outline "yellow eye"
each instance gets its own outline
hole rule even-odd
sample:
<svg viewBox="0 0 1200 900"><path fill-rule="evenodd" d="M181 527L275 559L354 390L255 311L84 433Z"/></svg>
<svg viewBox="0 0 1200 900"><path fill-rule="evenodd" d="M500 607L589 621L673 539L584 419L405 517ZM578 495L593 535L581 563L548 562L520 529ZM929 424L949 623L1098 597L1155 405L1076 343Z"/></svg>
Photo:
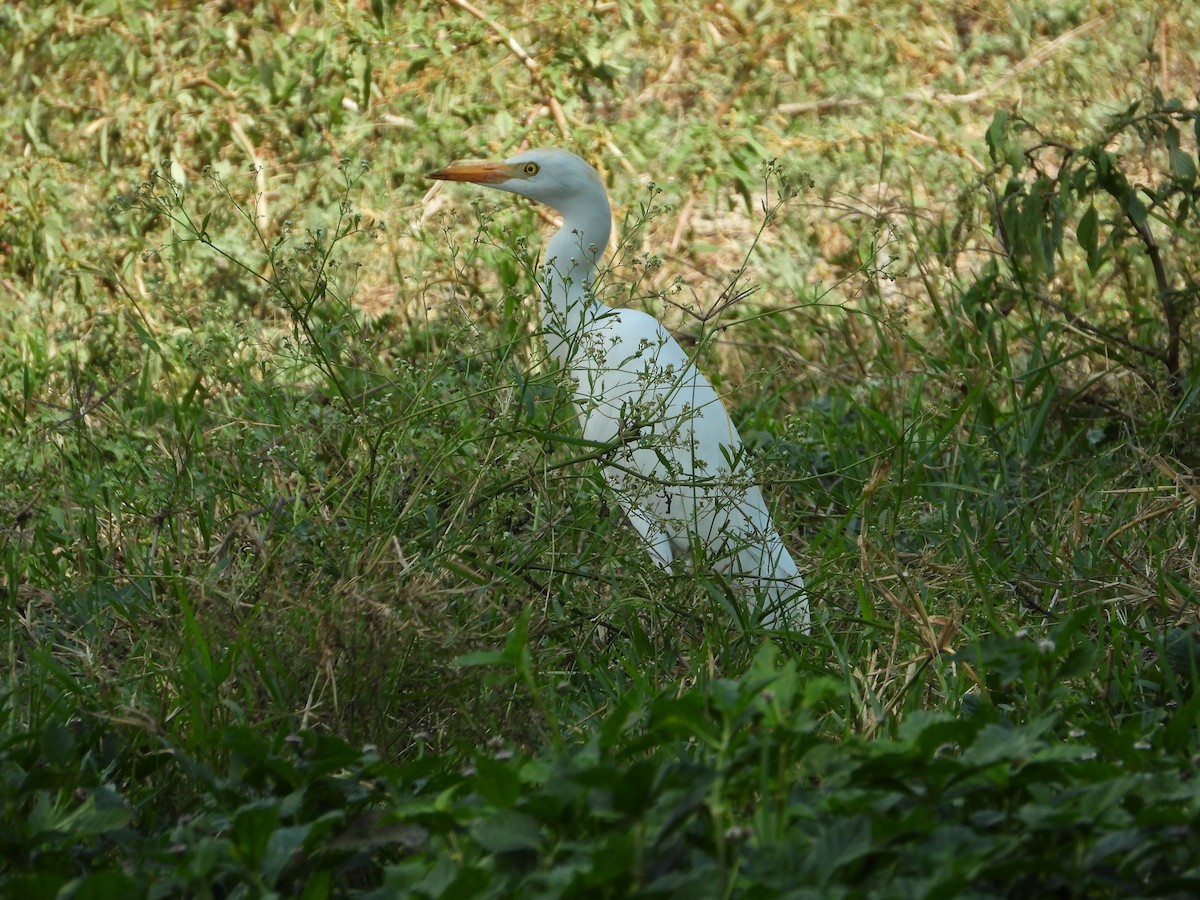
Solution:
<svg viewBox="0 0 1200 900"><path fill-rule="evenodd" d="M521 168L522 173L527 176L534 176L539 172L539 168L538 164L531 162L527 162Z"/></svg>

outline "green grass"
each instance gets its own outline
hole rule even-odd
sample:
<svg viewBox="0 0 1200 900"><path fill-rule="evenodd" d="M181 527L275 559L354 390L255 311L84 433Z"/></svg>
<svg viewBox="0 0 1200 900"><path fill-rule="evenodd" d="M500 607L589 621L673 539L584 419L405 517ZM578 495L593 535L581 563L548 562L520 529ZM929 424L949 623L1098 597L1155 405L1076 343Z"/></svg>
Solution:
<svg viewBox="0 0 1200 900"><path fill-rule="evenodd" d="M162 5L116 1L0 11L6 98L0 113L0 549L4 686L0 698L0 879L11 896L1194 896L1200 881L1196 629L1200 572L1196 168L1199 17L1166 4L724 4L479 5L486 22L453 4ZM721 583L651 565L607 496L555 376L537 366L532 270L549 228L537 208L502 197L433 189L423 174L459 156L507 155L523 145L567 145L599 165L623 228L604 289L610 302L650 309L668 323L727 397L789 545L803 562L816 616L810 637L749 633ZM724 288L754 290L713 317Z"/></svg>

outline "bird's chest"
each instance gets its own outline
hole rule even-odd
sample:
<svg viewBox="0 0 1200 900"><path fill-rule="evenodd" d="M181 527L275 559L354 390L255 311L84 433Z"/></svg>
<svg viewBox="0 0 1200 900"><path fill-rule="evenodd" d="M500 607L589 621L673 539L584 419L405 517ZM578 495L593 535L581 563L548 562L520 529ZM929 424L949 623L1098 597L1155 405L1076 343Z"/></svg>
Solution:
<svg viewBox="0 0 1200 900"><path fill-rule="evenodd" d="M562 341L552 353L571 382L575 402L586 437L591 440L610 441L621 435L628 437L633 433L652 433L677 412L673 397L678 392L680 372L660 364L656 347L650 342L630 342L610 328L598 328L577 334L573 340Z"/></svg>

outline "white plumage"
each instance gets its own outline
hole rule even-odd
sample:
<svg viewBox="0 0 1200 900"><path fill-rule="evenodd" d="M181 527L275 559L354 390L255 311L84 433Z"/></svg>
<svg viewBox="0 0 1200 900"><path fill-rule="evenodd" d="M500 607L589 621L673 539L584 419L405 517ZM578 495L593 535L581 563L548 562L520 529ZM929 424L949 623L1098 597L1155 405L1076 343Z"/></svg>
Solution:
<svg viewBox="0 0 1200 900"><path fill-rule="evenodd" d="M654 317L637 310L608 308L590 290L598 262L608 244L613 221L607 195L596 170L574 154L557 148L528 151L501 162L463 161L433 173L430 178L481 184L541 201L561 213L564 223L546 246L542 285L542 325L550 354L571 377L584 437L598 444L618 444L605 458L603 475L654 559L667 569L677 559L688 565L698 556L741 589L765 628L808 630L809 610L801 574L777 531L744 455L743 444L719 396L673 337Z"/></svg>

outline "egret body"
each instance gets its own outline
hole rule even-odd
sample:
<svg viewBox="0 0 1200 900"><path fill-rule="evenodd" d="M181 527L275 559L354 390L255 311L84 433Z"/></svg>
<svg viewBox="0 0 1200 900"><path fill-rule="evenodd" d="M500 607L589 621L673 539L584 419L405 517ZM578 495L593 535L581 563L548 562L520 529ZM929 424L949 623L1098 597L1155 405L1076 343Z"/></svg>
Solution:
<svg viewBox="0 0 1200 900"><path fill-rule="evenodd" d="M541 283L543 330L550 355L573 380L574 400L586 440L614 447L605 457L603 475L652 557L666 569L677 559L688 565L698 558L729 579L745 596L764 628L808 630L809 612L802 576L782 541L744 455L742 442L718 394L677 342L653 316L638 310L609 308L591 290L598 262L607 247L613 223L608 198L597 171L578 156L558 148L527 151L501 162L462 161L430 174L433 179L473 183L524 196L547 205L562 214L563 224L546 246Z"/></svg>

